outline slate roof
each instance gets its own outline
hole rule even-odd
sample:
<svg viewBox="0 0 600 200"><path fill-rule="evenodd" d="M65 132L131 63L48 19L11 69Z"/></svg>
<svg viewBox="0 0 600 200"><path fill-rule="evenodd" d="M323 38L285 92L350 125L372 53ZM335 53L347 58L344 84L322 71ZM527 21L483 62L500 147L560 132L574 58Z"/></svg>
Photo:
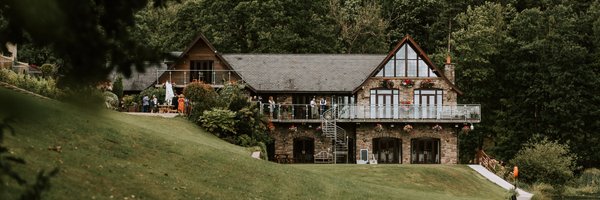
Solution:
<svg viewBox="0 0 600 200"><path fill-rule="evenodd" d="M156 80L157 75L155 70L164 70L159 72L159 77L167 69L167 65L163 63L159 65L154 65L147 67L145 72L142 73L132 69L132 75L128 78L123 78L123 91L142 91L147 88L153 86ZM116 74L113 74L111 80L114 81L116 77Z"/></svg>
<svg viewBox="0 0 600 200"><path fill-rule="evenodd" d="M385 55L349 54L224 54L223 56L233 69L239 73L248 84L258 92L351 92L368 78L370 73L387 57Z"/></svg>

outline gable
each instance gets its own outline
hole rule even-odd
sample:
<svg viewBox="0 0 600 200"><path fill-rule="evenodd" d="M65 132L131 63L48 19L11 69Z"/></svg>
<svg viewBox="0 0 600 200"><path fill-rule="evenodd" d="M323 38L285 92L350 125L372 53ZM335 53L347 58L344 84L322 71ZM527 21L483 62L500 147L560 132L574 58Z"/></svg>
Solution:
<svg viewBox="0 0 600 200"><path fill-rule="evenodd" d="M392 56L387 58L386 58L384 67L380 68L375 77L440 77L433 72L433 67L426 62L424 56L417 53L414 47L407 42L403 43L395 52L391 52Z"/></svg>

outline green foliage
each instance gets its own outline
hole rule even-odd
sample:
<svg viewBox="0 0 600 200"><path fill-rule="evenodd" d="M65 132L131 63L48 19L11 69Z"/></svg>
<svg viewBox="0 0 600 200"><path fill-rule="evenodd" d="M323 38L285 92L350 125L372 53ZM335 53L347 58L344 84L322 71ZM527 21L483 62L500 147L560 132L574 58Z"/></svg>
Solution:
<svg viewBox="0 0 600 200"><path fill-rule="evenodd" d="M117 95L117 96L120 100L123 96L123 85L122 76L119 75L115 80L112 85L112 92Z"/></svg>
<svg viewBox="0 0 600 200"><path fill-rule="evenodd" d="M581 188L582 187L596 188L588 193L600 193L600 170L596 168L589 168L584 170L576 181L577 186Z"/></svg>
<svg viewBox="0 0 600 200"><path fill-rule="evenodd" d="M192 110L188 117L193 121L197 123L200 122L200 118L204 112L211 109L215 107L221 107L223 102L217 101L217 95L218 95L210 85L200 82L195 82L187 85L183 92L186 98L188 98L191 102Z"/></svg>
<svg viewBox="0 0 600 200"><path fill-rule="evenodd" d="M40 69L41 70L44 77L54 77L55 74L57 70L55 66L56 65L46 63L41 66Z"/></svg>
<svg viewBox="0 0 600 200"><path fill-rule="evenodd" d="M570 153L568 145L559 144L557 141L550 141L546 138L540 140L532 139L516 155L510 162L510 163L519 167L519 179L527 183L534 183L538 182L550 184L556 188L564 186L569 181L573 178L573 171L575 168L575 164L576 156Z"/></svg>
<svg viewBox="0 0 600 200"><path fill-rule="evenodd" d="M218 93L217 102L220 102L225 107L232 111L238 111L245 107L249 107L250 103L248 100L249 96L245 90L243 89L244 85L236 83L227 83L224 87L220 89Z"/></svg>
<svg viewBox="0 0 600 200"><path fill-rule="evenodd" d="M103 94L104 100L106 107L106 108L111 109L118 109L119 101L117 95L109 91L104 91Z"/></svg>
<svg viewBox="0 0 600 200"><path fill-rule="evenodd" d="M235 113L229 110L217 108L215 108L209 111L204 111L202 116L200 118L201 126L209 132L215 134L220 137L225 138L233 136L237 134L235 127L236 126Z"/></svg>
<svg viewBox="0 0 600 200"><path fill-rule="evenodd" d="M130 27L135 26L134 13L142 9L148 4L148 0L117 1L113 2L99 1L33 1L29 0L19 1L7 0L9 1L0 1L0 17L4 22L0 28L0 44L11 42L17 44L29 43L36 47L49 48L53 57L62 58L61 72L63 76L59 79L61 83L67 83L72 87L86 86L90 84L95 84L106 80L107 76L115 69L129 77L133 68L140 71L145 66L144 62L151 62L158 63L161 59L161 55L156 49L136 40L130 33ZM165 0L152 0L162 6ZM0 45L1 51L6 52L4 45ZM106 64L109 59L111 64Z"/></svg>
<svg viewBox="0 0 600 200"><path fill-rule="evenodd" d="M35 93L51 98L63 98L64 94L63 90L57 88L55 80L51 78L44 79L42 78L33 77L29 75L25 74L18 74L13 71L8 69L2 68L0 71L0 80L7 83L29 91Z"/></svg>
<svg viewBox="0 0 600 200"><path fill-rule="evenodd" d="M146 95L148 96L150 100L152 99L153 95L158 99L158 103L160 104L164 103L164 101L166 93L166 89L164 88L159 88L151 87L142 91L139 95L137 101L141 103L140 104L141 106L142 98Z"/></svg>

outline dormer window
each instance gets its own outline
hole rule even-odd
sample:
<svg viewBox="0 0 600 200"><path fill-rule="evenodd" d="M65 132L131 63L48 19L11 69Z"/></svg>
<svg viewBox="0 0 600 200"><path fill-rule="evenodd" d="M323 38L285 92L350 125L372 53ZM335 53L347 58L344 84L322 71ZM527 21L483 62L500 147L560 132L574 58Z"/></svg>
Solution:
<svg viewBox="0 0 600 200"><path fill-rule="evenodd" d="M438 77L431 69L427 64L423 58L416 52L412 46L405 42L401 47L387 62L385 66L380 70L376 77Z"/></svg>

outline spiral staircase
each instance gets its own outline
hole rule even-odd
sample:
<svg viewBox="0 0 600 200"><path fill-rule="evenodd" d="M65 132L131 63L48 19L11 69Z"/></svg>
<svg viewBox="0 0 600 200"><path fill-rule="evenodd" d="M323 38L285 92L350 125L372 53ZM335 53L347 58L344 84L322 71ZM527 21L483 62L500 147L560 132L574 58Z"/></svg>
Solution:
<svg viewBox="0 0 600 200"><path fill-rule="evenodd" d="M335 123L337 123L338 110L337 106L332 106L332 108L324 112L321 118L321 124L323 135L327 138L332 141L332 148L331 148L334 160L333 163L347 163L349 158L348 157L348 137L346 131Z"/></svg>

